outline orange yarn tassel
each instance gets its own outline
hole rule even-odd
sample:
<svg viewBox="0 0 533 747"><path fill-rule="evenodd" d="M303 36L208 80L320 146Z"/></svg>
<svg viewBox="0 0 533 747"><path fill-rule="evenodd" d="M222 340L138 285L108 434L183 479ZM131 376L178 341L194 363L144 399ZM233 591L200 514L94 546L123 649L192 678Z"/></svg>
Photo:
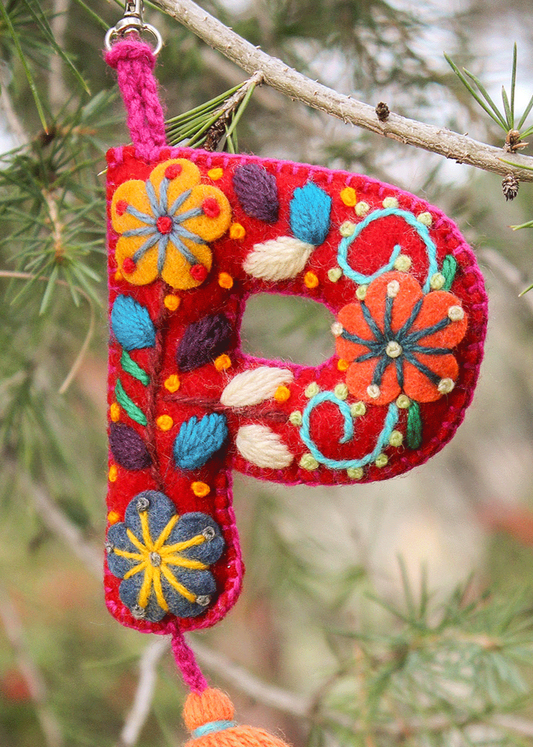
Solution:
<svg viewBox="0 0 533 747"><path fill-rule="evenodd" d="M201 692L191 692L187 699L183 711L184 722L192 737L184 747L288 747L284 741L259 728L238 725L234 720L234 707L228 696L218 689L209 688Z"/></svg>

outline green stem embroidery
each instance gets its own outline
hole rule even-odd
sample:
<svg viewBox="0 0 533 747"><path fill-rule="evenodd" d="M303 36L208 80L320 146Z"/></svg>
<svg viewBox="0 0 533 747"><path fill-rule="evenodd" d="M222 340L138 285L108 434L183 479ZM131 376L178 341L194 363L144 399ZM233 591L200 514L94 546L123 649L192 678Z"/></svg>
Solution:
<svg viewBox="0 0 533 747"><path fill-rule="evenodd" d="M144 413L131 399L126 393L120 380L121 379L117 379L115 389L115 394L118 404L123 408L130 418L141 425L146 426L148 421Z"/></svg>
<svg viewBox="0 0 533 747"><path fill-rule="evenodd" d="M444 257L441 273L445 279L443 290L448 291L450 290L452 285L455 278L457 267L457 262L454 256L449 254Z"/></svg>
<svg viewBox="0 0 533 747"><path fill-rule="evenodd" d="M422 442L422 422L420 416L420 408L418 403L413 401L410 406L408 411L407 432L407 439L406 440L408 448L413 449L418 449Z"/></svg>
<svg viewBox="0 0 533 747"><path fill-rule="evenodd" d="M139 381L146 387L150 382L150 378L146 371L137 364L124 348L120 361L123 370Z"/></svg>

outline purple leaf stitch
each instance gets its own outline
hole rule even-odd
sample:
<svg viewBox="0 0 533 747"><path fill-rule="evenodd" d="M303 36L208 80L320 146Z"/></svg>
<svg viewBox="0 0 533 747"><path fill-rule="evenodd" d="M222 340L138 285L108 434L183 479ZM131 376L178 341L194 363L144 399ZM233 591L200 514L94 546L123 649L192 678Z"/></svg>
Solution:
<svg viewBox="0 0 533 747"><path fill-rule="evenodd" d="M246 164L236 168L233 177L233 184L236 194L243 209L247 215L268 223L275 223L278 219L279 206L277 185L275 176L267 171L264 167L254 164Z"/></svg>
<svg viewBox="0 0 533 747"><path fill-rule="evenodd" d="M129 470L140 470L150 466L151 460L148 451L144 442L134 428L125 424L117 423L111 423L110 428L109 441L112 454L115 461L121 466Z"/></svg>
<svg viewBox="0 0 533 747"><path fill-rule="evenodd" d="M229 348L233 332L231 324L224 314L220 313L215 315L209 315L188 326L179 344L177 352L177 363L180 370L185 372L190 371L211 362L219 355Z"/></svg>

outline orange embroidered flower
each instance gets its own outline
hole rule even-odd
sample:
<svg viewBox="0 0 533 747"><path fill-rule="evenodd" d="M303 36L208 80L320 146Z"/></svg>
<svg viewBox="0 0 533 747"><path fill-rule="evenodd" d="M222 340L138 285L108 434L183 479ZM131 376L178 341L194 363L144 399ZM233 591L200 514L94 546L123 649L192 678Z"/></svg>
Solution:
<svg viewBox="0 0 533 747"><path fill-rule="evenodd" d="M120 235L116 248L116 258L119 269L127 281L135 285L147 285L160 276L173 288L188 289L201 285L211 268L212 255L207 243L221 237L229 227L231 220L231 210L228 200L221 190L214 186L200 183L200 171L196 165L185 159L170 159L154 168L147 181L129 180L118 187L112 199L111 218L113 227Z"/></svg>
<svg viewBox="0 0 533 747"><path fill-rule="evenodd" d="M351 363L347 371L346 383L351 394L361 400L380 405L388 404L401 393L418 402L433 402L454 388L459 369L452 351L464 337L467 327L467 317L458 298L449 292L437 290L424 294L418 281L409 274L389 271L370 283L363 301L351 303L341 309L338 320L342 328L337 329L336 352L340 358Z"/></svg>

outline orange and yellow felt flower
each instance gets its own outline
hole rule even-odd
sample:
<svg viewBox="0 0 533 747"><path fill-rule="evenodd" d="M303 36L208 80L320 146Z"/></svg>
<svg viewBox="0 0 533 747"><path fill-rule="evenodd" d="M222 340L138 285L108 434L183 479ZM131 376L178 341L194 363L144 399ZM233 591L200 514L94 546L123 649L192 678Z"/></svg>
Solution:
<svg viewBox="0 0 533 747"><path fill-rule="evenodd" d="M231 220L231 210L228 200L221 190L211 185L201 184L201 176L198 167L186 159L171 159L160 164L153 169L148 180L129 180L118 187L112 199L111 218L114 230L120 235L116 248L116 259L119 269L127 281L135 285L147 285L159 277L176 289L189 289L201 285L211 268L212 254L207 243L221 237L229 227Z"/></svg>
<svg viewBox="0 0 533 747"><path fill-rule="evenodd" d="M459 373L458 364L452 352L465 335L468 321L459 299L450 292L438 290L424 294L418 281L408 273L390 272L384 274L369 284L363 301L348 304L339 311L336 350L340 358L350 363L347 372L346 384L350 393L359 399L379 405L389 404L401 393L418 402L431 402L452 391Z"/></svg>

